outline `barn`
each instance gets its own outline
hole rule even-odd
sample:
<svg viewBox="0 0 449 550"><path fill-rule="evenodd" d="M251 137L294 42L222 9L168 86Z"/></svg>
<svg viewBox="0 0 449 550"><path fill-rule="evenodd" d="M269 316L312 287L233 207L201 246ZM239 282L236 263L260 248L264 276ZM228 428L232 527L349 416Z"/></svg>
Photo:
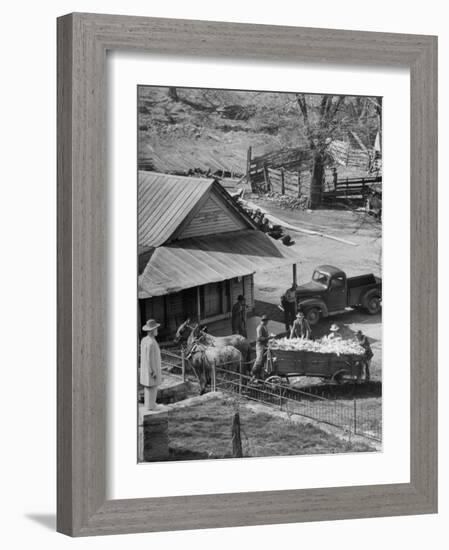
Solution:
<svg viewBox="0 0 449 550"><path fill-rule="evenodd" d="M273 269L278 265L287 261L293 265L297 260L293 251L259 230L251 218L215 179L179 176L161 173L140 171L138 178L138 241L139 263L138 292L140 319L156 318L161 325L159 332L161 339L170 339L180 324L188 317L208 325L211 332L218 334L229 334L231 330L231 309L239 294L245 295L250 315L254 308L254 274L259 270Z"/></svg>

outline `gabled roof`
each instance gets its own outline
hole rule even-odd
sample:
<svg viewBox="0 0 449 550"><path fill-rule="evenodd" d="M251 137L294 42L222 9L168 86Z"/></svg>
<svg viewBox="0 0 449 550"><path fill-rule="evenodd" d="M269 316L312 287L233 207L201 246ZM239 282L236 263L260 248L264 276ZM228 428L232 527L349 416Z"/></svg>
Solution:
<svg viewBox="0 0 449 550"><path fill-rule="evenodd" d="M179 228L184 227L185 223L194 212L199 209L206 198L212 192L231 211L245 222L246 227L255 229L254 223L246 213L221 186L215 179L179 176L153 172L139 171L138 184L138 243L140 252L161 246L172 238L176 236Z"/></svg>
<svg viewBox="0 0 449 550"><path fill-rule="evenodd" d="M211 187L214 180L203 178L192 178L140 171L138 175L138 239L139 247L156 247L166 242L177 228L181 224L192 209Z"/></svg>

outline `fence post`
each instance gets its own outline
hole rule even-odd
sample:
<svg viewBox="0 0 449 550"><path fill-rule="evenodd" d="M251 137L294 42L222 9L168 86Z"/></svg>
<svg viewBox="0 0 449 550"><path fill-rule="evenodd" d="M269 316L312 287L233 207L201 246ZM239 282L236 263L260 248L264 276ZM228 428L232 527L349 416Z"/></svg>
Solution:
<svg viewBox="0 0 449 550"><path fill-rule="evenodd" d="M239 364L239 394L241 397L242 391L242 359L240 359Z"/></svg>
<svg viewBox="0 0 449 550"><path fill-rule="evenodd" d="M354 436L357 432L357 400L355 399L353 400L354 412Z"/></svg>
<svg viewBox="0 0 449 550"><path fill-rule="evenodd" d="M181 350L181 361L182 375L182 379L184 383L186 380L185 355L185 351L183 347Z"/></svg>
<svg viewBox="0 0 449 550"><path fill-rule="evenodd" d="M216 390L216 373L215 364L212 364L212 391L215 392Z"/></svg>
<svg viewBox="0 0 449 550"><path fill-rule="evenodd" d="M285 195L285 177L284 170L285 169L281 168L281 194L284 195Z"/></svg>
<svg viewBox="0 0 449 550"><path fill-rule="evenodd" d="M252 148L253 147L249 146L247 152L247 182L251 187L252 190L251 174L250 176L251 169L252 153Z"/></svg>
<svg viewBox="0 0 449 550"><path fill-rule="evenodd" d="M269 177L268 168L266 164L266 162L263 166L264 179L265 181L266 191L271 191L271 185Z"/></svg>

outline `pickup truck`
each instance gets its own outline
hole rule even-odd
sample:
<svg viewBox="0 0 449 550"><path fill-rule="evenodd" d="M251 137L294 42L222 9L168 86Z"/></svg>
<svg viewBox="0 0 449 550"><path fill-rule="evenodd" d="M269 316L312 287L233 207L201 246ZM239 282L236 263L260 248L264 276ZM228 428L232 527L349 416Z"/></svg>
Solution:
<svg viewBox="0 0 449 550"><path fill-rule="evenodd" d="M343 271L333 266L327 265L320 265L314 271L311 282L295 287L297 306L298 310L302 310L310 325L316 325L322 317L327 317L331 314L346 312L348 308L363 308L370 314L374 315L381 311L382 293L382 280L372 274L351 277L347 277Z"/></svg>

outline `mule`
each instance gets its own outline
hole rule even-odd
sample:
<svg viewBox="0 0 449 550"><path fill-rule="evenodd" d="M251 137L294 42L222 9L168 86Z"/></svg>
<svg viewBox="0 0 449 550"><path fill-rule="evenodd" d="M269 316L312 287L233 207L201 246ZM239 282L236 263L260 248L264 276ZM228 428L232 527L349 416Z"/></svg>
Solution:
<svg viewBox="0 0 449 550"><path fill-rule="evenodd" d="M251 361L251 347L249 342L244 336L237 334L226 336L214 336L201 330L198 324L190 325L190 319L187 319L177 330L174 341L177 343L180 342L186 342L188 347L192 345L195 340L197 340L209 346L232 346L240 351L244 361L247 365L245 370L249 370L249 365Z"/></svg>
<svg viewBox="0 0 449 550"><path fill-rule="evenodd" d="M200 395L204 394L208 385L210 385L212 369L215 367L234 372L239 372L242 360L242 356L239 350L232 346L210 346L198 341L194 341L187 349L187 353L186 358L189 362L200 384Z"/></svg>

